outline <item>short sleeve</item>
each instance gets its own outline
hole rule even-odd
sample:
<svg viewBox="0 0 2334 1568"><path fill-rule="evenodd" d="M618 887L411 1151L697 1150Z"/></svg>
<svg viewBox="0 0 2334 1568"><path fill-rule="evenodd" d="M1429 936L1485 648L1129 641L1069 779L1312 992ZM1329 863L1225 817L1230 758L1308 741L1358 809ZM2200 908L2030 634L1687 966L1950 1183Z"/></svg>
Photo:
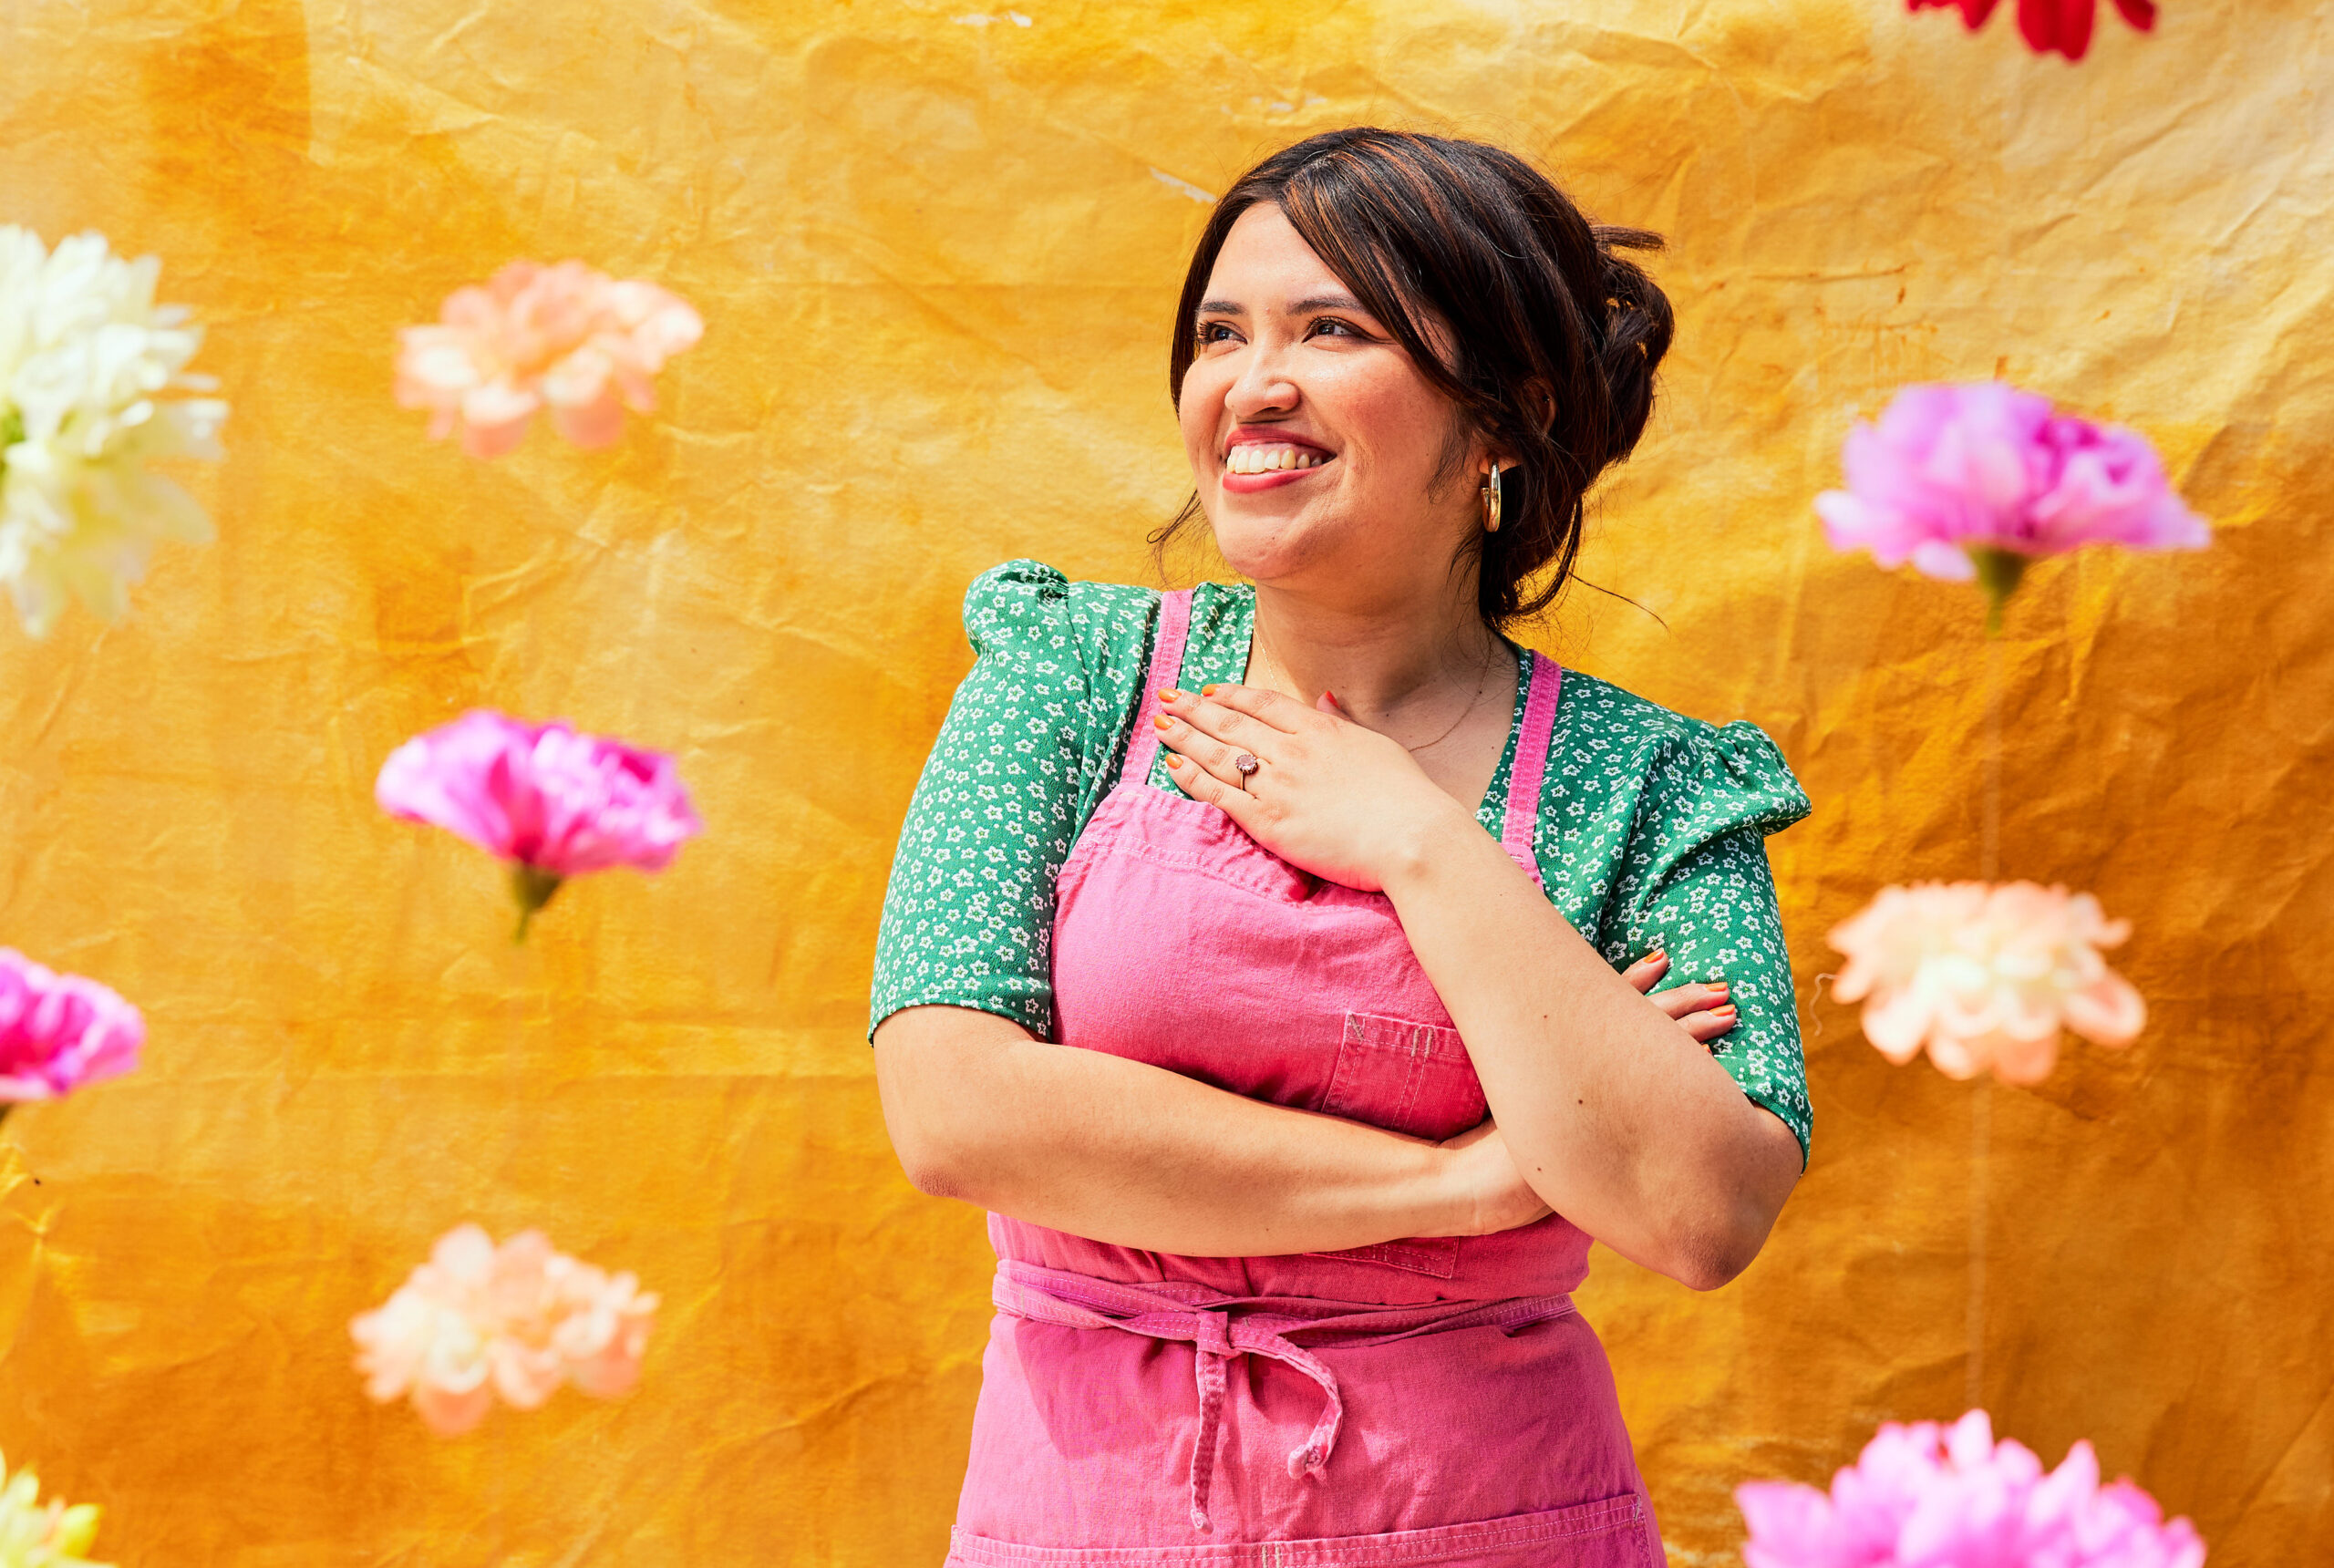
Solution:
<svg viewBox="0 0 2334 1568"><path fill-rule="evenodd" d="M1598 944L1608 960L1622 966L1657 946L1669 953L1673 965L1664 984L1723 978L1739 1021L1717 1044L1717 1057L1750 1098L1782 1119L1807 1155L1812 1127L1790 962L1763 839L1806 816L1809 801L1771 740L1753 725L1737 722L1718 728L1681 719L1680 728L1657 740Z"/></svg>
<svg viewBox="0 0 2334 1568"><path fill-rule="evenodd" d="M1042 1037L1051 1029L1050 935L1059 868L1112 775L1137 696L1157 595L1140 589L1069 582L1050 566L1023 560L995 568L975 580L965 597L964 624L976 660L956 692L912 799L895 853L877 943L869 1031L902 1007L935 1004L970 1007L1011 1018Z"/></svg>

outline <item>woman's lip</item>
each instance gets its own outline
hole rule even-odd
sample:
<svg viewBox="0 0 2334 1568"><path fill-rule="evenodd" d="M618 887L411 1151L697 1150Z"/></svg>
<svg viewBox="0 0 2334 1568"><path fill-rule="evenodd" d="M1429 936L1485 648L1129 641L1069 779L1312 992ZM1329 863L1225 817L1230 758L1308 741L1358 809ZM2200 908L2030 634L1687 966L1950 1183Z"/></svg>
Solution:
<svg viewBox="0 0 2334 1568"><path fill-rule="evenodd" d="M1225 471L1220 474L1220 484L1226 492L1236 494L1255 493L1301 480L1320 473L1337 460L1332 455L1320 463L1308 468L1274 470L1251 474Z"/></svg>

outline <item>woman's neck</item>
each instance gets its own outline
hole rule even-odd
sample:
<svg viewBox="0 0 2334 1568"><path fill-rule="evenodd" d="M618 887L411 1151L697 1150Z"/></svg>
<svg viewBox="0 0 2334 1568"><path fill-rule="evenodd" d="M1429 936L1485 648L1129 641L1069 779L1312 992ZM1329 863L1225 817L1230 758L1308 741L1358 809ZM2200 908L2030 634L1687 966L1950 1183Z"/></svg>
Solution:
<svg viewBox="0 0 2334 1568"><path fill-rule="evenodd" d="M1484 624L1475 608L1472 582L1461 580L1436 598L1378 605L1330 604L1316 597L1259 583L1255 590L1255 625L1246 682L1283 691L1311 706L1328 691L1348 716L1414 748L1438 743L1438 736L1479 716L1490 697L1513 695L1513 665L1504 640ZM1490 704L1503 737L1510 705Z"/></svg>

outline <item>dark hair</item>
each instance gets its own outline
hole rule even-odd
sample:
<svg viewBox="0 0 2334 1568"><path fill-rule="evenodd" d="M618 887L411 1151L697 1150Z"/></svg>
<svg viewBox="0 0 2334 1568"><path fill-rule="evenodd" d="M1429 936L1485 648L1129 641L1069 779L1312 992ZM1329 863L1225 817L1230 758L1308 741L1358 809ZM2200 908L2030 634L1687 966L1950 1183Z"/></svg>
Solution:
<svg viewBox="0 0 2334 1568"><path fill-rule="evenodd" d="M1475 532L1481 614L1493 626L1541 610L1561 592L1580 547L1585 495L1601 471L1627 457L1647 424L1656 370L1673 336L1672 308L1652 279L1617 249L1658 250L1662 240L1647 231L1591 224L1547 178L1511 153L1481 143L1364 127L1317 135L1267 158L1244 173L1216 205L1191 261L1178 308L1171 362L1171 392L1177 398L1195 353L1194 317L1228 231L1246 209L1269 201L1370 314L1392 331L1427 378L1453 400L1464 419L1515 459L1503 473L1503 522L1498 533ZM1162 548L1198 511L1196 498L1156 538ZM1450 361L1434 351L1430 323L1447 333ZM1529 593L1525 582L1554 562L1554 573Z"/></svg>

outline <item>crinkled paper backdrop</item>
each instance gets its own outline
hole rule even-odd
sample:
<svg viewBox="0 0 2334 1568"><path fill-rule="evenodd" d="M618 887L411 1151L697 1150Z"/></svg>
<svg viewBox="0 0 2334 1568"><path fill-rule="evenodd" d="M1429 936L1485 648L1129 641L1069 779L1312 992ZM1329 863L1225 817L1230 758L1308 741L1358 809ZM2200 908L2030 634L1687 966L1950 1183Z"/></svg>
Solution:
<svg viewBox="0 0 2334 1568"><path fill-rule="evenodd" d="M132 1078L9 1119L0 1183L0 1450L107 1512L99 1555L130 1568L409 1563L935 1563L954 1503L988 1308L979 1216L911 1191L888 1152L861 1030L873 929L894 829L966 654L955 610L972 573L1017 554L1123 579L1187 487L1162 385L1172 300L1203 201L1257 153L1313 129L1366 120L1492 136L1551 164L1599 217L1662 229L1682 328L1654 431L1606 493L1585 570L1667 620L1581 592L1535 636L1566 659L1698 716L1764 724L1808 782L1817 814L1772 846L1810 1029L1815 1162L1763 1258L1727 1291L1699 1297L1604 1255L1587 1289L1678 1563L1735 1562L1737 1480L1828 1476L1881 1420L1963 1408L1972 1088L1885 1064L1821 988L1823 932L1884 882L1976 872L1981 662L1977 595L1830 554L1810 511L1848 423L1905 379L2000 376L2149 432L2218 539L2202 557L2088 556L2037 570L2009 621L2003 873L2088 887L2138 929L2117 960L2154 1008L2131 1052L2076 1047L2039 1093L1993 1090L1984 1392L2001 1429L2055 1460L2079 1436L2197 1522L2228 1568L2333 1556L2334 1060L2329 1060L2329 477L2334 23L2304 1L2170 0L2152 37L2109 21L2079 67L1885 0L1195 5L953 0L748 5L663 0L12 0L0 25L0 218L164 257L162 296L196 306L233 409L223 467L193 475L220 542L166 549L119 627L75 611L45 645L0 629L0 940L111 983L147 1010L150 1065ZM346 1327L465 1217L638 1274L666 1303L636 1396L608 1407L568 1396L449 1446L360 1396ZM656 279L699 306L709 330L663 377L664 413L598 455L549 438L488 467L390 402L394 330L519 255ZM665 876L578 882L514 953L498 871L480 855L374 809L372 775L398 740L480 702L674 749L709 830Z"/></svg>

